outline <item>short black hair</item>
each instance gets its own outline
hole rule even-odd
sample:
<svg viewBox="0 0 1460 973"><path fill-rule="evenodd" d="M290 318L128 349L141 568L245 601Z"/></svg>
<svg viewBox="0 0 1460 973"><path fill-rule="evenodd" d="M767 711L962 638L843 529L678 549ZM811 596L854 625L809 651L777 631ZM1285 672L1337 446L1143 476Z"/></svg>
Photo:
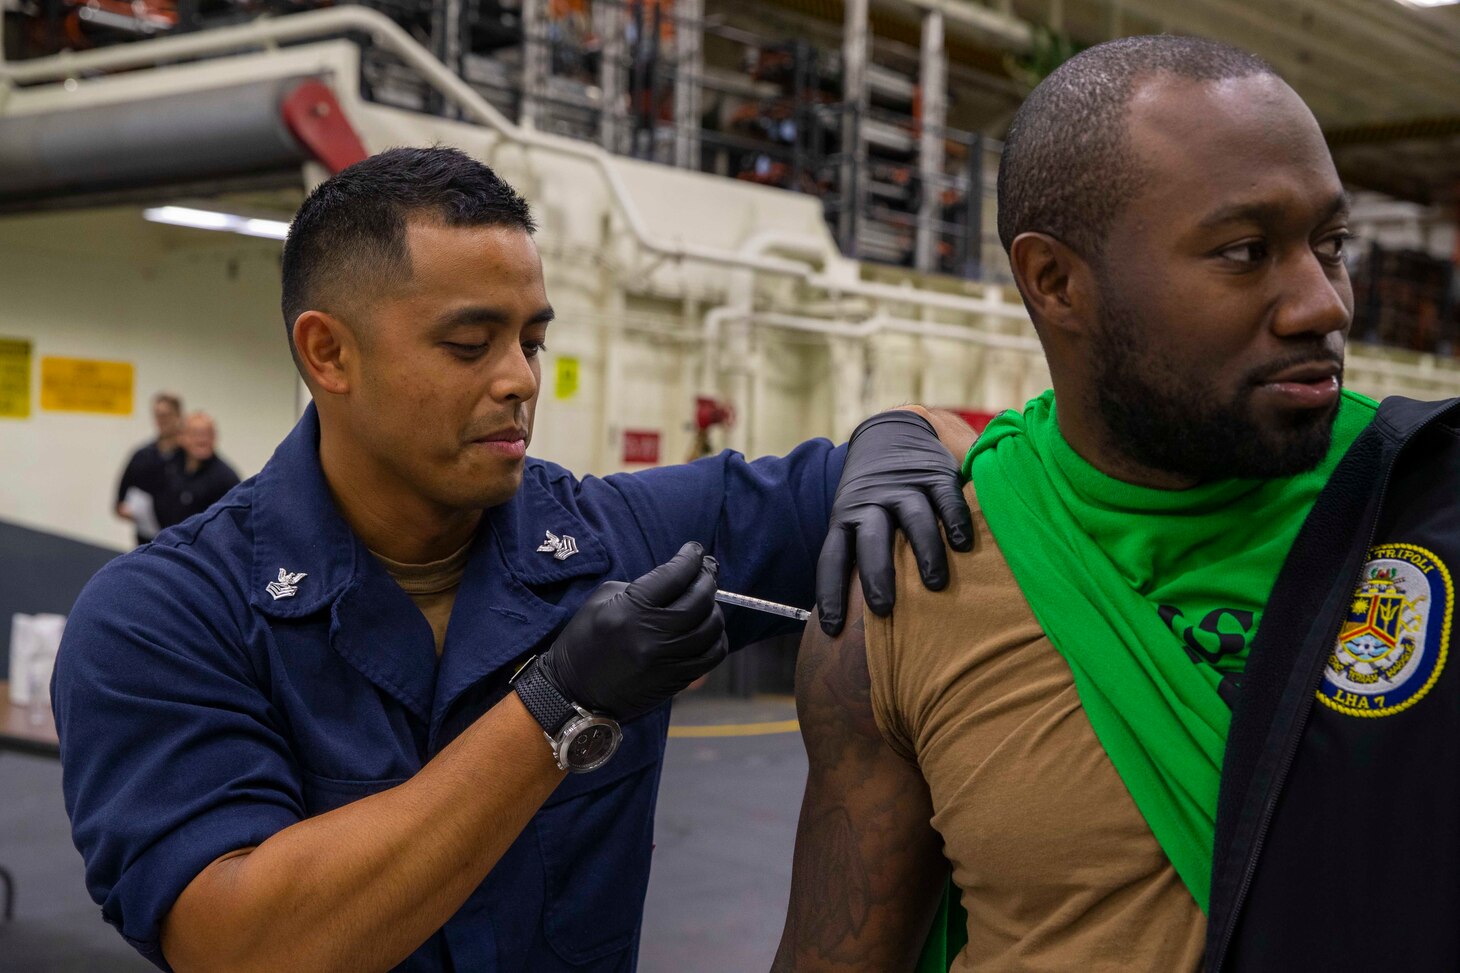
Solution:
<svg viewBox="0 0 1460 973"><path fill-rule="evenodd" d="M1157 73L1194 81L1216 81L1259 75L1278 75L1271 65L1246 51L1208 39L1171 35L1127 37L1091 47L1062 64L1033 90L1016 113L1005 142L998 175L997 214L999 238L1007 253L1016 237L1025 232L1044 232L1060 240L1089 260L1099 260L1112 219L1135 193L1143 178L1132 160L1126 114L1138 81Z"/></svg>
<svg viewBox="0 0 1460 973"><path fill-rule="evenodd" d="M408 281L412 272L406 229L410 217L426 218L451 227L502 226L533 233L536 229L528 202L490 168L452 147L393 148L348 167L314 188L299 209L291 225L282 255L282 310L293 353L292 329L299 315L310 308L329 311L342 294L356 294L381 282Z"/></svg>

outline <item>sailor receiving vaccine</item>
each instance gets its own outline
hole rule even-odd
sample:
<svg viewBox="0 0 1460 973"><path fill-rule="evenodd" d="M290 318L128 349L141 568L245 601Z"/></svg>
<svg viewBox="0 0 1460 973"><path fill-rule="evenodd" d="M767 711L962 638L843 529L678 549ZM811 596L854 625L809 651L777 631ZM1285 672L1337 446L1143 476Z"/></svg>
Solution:
<svg viewBox="0 0 1460 973"><path fill-rule="evenodd" d="M932 431L950 417L901 410L869 419L846 448L811 441L785 457L749 462L731 452L686 466L594 479L527 457L540 379L538 359L552 319L526 202L489 170L452 149L390 150L323 183L299 210L283 255L283 308L296 362L314 401L263 470L215 505L102 570L79 599L66 631L53 686L67 805L90 891L108 922L160 968L178 970L632 971L635 965L670 698L738 645L801 626L800 620L715 603L717 588L796 607L819 601L829 625L838 625L854 548L861 557L870 604L889 608L892 523L907 529L929 586L947 583L939 521L954 545L972 536L952 460Z"/></svg>

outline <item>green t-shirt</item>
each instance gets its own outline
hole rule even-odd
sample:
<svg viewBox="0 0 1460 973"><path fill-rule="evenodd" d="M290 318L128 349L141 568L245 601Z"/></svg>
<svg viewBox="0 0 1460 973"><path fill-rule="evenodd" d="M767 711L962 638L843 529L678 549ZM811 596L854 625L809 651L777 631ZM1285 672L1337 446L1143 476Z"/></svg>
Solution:
<svg viewBox="0 0 1460 973"><path fill-rule="evenodd" d="M1011 570L1047 635L1070 664L1083 707L1138 807L1204 912L1207 903L1217 788L1231 705L1270 591L1304 520L1344 454L1374 416L1375 401L1345 390L1327 456L1314 470L1282 479L1217 481L1177 491L1136 486L1105 475L1081 458L1059 433L1053 391L1031 401L1023 413L1003 412L979 438L964 461L964 477L974 480L982 510ZM965 938L966 918L951 882L919 965L918 973L944 973Z"/></svg>

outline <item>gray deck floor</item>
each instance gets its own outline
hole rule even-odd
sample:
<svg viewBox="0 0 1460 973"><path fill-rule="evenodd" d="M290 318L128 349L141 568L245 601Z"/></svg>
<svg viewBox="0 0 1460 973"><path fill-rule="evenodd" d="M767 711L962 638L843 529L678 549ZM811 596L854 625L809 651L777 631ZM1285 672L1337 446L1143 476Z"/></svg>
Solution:
<svg viewBox="0 0 1460 973"><path fill-rule="evenodd" d="M670 739L659 805L654 862L641 947L640 973L750 973L767 970L779 937L789 882L794 829L804 782L805 758L797 733ZM102 919L84 889L80 857L71 844L61 798L59 767L54 761L0 753L0 863L15 876L18 894L14 921L0 924L0 973L126 973L156 969L136 955ZM675 726L770 723L795 717L789 699L772 698L745 701L690 697L676 705Z"/></svg>

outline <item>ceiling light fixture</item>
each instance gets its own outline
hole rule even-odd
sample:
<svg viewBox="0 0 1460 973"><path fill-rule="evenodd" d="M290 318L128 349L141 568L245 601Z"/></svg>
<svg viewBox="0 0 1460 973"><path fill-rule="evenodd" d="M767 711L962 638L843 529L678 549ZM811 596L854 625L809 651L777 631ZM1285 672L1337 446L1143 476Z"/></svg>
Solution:
<svg viewBox="0 0 1460 973"><path fill-rule="evenodd" d="M227 232L282 241L288 236L289 222L248 217L236 214L178 206L168 205L144 209L143 214L148 221L192 228Z"/></svg>
<svg viewBox="0 0 1460 973"><path fill-rule="evenodd" d="M1429 8L1452 5L1460 2L1460 0L1399 0L1399 2L1407 6L1423 8Z"/></svg>

